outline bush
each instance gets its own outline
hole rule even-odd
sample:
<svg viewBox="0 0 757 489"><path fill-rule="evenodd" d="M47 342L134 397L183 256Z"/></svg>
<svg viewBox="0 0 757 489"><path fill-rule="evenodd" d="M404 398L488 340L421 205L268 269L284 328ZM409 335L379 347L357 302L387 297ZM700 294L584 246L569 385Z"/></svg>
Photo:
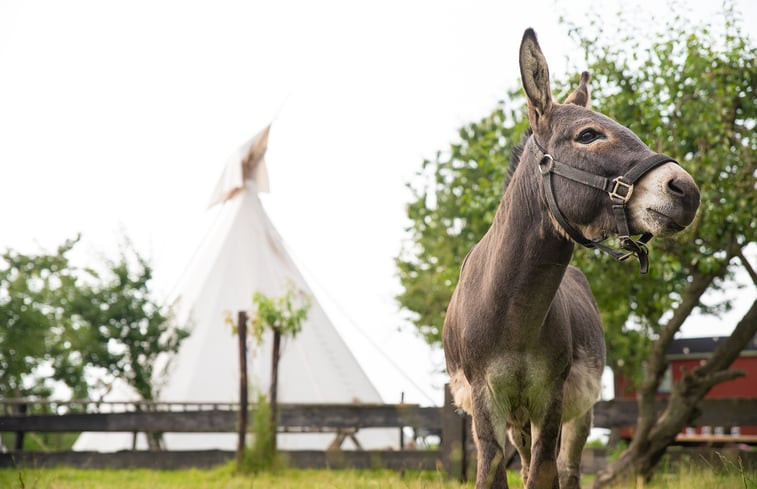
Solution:
<svg viewBox="0 0 757 489"><path fill-rule="evenodd" d="M268 471L277 471L285 467L283 460L280 454L276 451L274 442L276 434L271 431L270 424L271 407L265 394L259 393L257 397L256 409L252 413L252 423L250 427L250 431L253 439L251 445L245 449L242 465L240 471L247 474L255 474Z"/></svg>

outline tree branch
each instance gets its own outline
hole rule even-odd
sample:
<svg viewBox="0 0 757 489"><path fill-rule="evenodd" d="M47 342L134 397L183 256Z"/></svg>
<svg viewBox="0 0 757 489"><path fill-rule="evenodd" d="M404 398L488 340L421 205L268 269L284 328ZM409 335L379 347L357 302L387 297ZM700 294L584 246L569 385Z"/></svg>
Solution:
<svg viewBox="0 0 757 489"><path fill-rule="evenodd" d="M702 380L707 392L713 387L718 384L727 381L746 376L746 371L738 369L732 370L725 370L713 373L707 376L708 377Z"/></svg>
<svg viewBox="0 0 757 489"><path fill-rule="evenodd" d="M737 357L748 341L752 339L757 331L757 301L755 301L749 311L739 322L731 336L719 346L705 364L694 369L675 385L665 410L648 425L647 436L643 439L635 437L631 447L648 452L657 451L661 454L695 412L696 406L712 387L722 382L744 376L745 372L741 370L727 370L733 361Z"/></svg>
<svg viewBox="0 0 757 489"><path fill-rule="evenodd" d="M742 249L739 249L736 255L738 257L742 264L749 274L754 284L757 285L757 274L747 259L744 255Z"/></svg>
<svg viewBox="0 0 757 489"><path fill-rule="evenodd" d="M748 311L739 322L734 330L724 343L719 346L705 364L695 369L698 374L708 376L728 368L738 356L746 345L757 333L757 299Z"/></svg>

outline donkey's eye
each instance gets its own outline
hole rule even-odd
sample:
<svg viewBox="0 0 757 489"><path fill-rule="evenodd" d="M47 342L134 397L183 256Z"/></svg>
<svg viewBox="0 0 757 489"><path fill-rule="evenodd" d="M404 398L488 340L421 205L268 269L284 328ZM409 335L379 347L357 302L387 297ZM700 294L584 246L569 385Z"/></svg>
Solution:
<svg viewBox="0 0 757 489"><path fill-rule="evenodd" d="M601 133L598 132L593 129L584 129L578 136L576 139L577 142L584 144L588 144L602 137Z"/></svg>

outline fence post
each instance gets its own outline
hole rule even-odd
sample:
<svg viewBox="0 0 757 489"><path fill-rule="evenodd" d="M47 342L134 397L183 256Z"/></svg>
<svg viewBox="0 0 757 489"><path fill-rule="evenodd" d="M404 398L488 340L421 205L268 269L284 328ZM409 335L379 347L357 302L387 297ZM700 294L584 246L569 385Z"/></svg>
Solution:
<svg viewBox="0 0 757 489"><path fill-rule="evenodd" d="M404 451L405 447L404 432L404 427L400 425L399 430L399 449ZM404 404L405 395L404 391L401 391L400 405Z"/></svg>
<svg viewBox="0 0 757 489"><path fill-rule="evenodd" d="M458 414L453 404L451 392L449 388L449 384L446 383L444 393L444 403L442 409L442 426L441 449L442 463L447 476L463 482L467 480L466 467L465 447L466 439L466 426L465 417Z"/></svg>
<svg viewBox="0 0 757 489"><path fill-rule="evenodd" d="M24 445L25 431L17 431L15 437L15 442L14 449L17 451L22 451ZM25 415L28 411L28 406L25 402L18 405L18 414Z"/></svg>
<svg viewBox="0 0 757 489"><path fill-rule="evenodd" d="M272 445L271 448L273 452L277 452L277 434L279 414L278 395L278 373L281 351L281 333L279 329L274 326L273 331L272 360L271 379L269 400L270 407L269 429L272 436L271 441Z"/></svg>
<svg viewBox="0 0 757 489"><path fill-rule="evenodd" d="M236 457L236 463L237 471L241 470L242 466L246 441L246 436L248 420L248 392L247 369L247 316L245 311L239 311L238 316L239 357L239 371L240 375L239 388L238 434L238 439Z"/></svg>

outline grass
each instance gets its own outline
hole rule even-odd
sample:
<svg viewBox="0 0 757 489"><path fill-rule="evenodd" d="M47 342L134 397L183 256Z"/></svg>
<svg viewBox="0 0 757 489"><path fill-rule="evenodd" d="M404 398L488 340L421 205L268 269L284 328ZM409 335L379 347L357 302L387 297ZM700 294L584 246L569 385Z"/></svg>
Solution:
<svg viewBox="0 0 757 489"><path fill-rule="evenodd" d="M414 489L457 489L471 487L445 480L441 473L427 472L407 472L403 474L394 471L372 470L368 471L350 470L329 471L321 470L286 469L275 473L261 473L254 476L235 475L231 464L214 469L202 470L197 469L170 471L164 471L137 469L133 470L91 470L64 468L46 469L22 469L18 471L11 469L0 469L0 488L45 489L166 489L171 488L194 489L336 489L376 489L391 488ZM519 483L510 487L523 487Z"/></svg>
<svg viewBox="0 0 757 489"><path fill-rule="evenodd" d="M472 489L473 483L461 484L446 480L439 472L412 472L341 470L336 471L318 470L286 469L276 473L262 473L255 476L235 476L232 463L215 469L202 470L198 469L167 471L137 469L131 470L108 470L63 468L45 469L0 469L0 487L10 489L164 489L172 488L203 489L428 489ZM734 468L725 472L698 468L683 468L678 472L658 475L651 484L646 485L643 489L757 489L757 473ZM508 472L511 489L522 489L521 477L516 472ZM591 487L591 478L584 478L583 488ZM637 489L634 484L619 487L623 489Z"/></svg>

